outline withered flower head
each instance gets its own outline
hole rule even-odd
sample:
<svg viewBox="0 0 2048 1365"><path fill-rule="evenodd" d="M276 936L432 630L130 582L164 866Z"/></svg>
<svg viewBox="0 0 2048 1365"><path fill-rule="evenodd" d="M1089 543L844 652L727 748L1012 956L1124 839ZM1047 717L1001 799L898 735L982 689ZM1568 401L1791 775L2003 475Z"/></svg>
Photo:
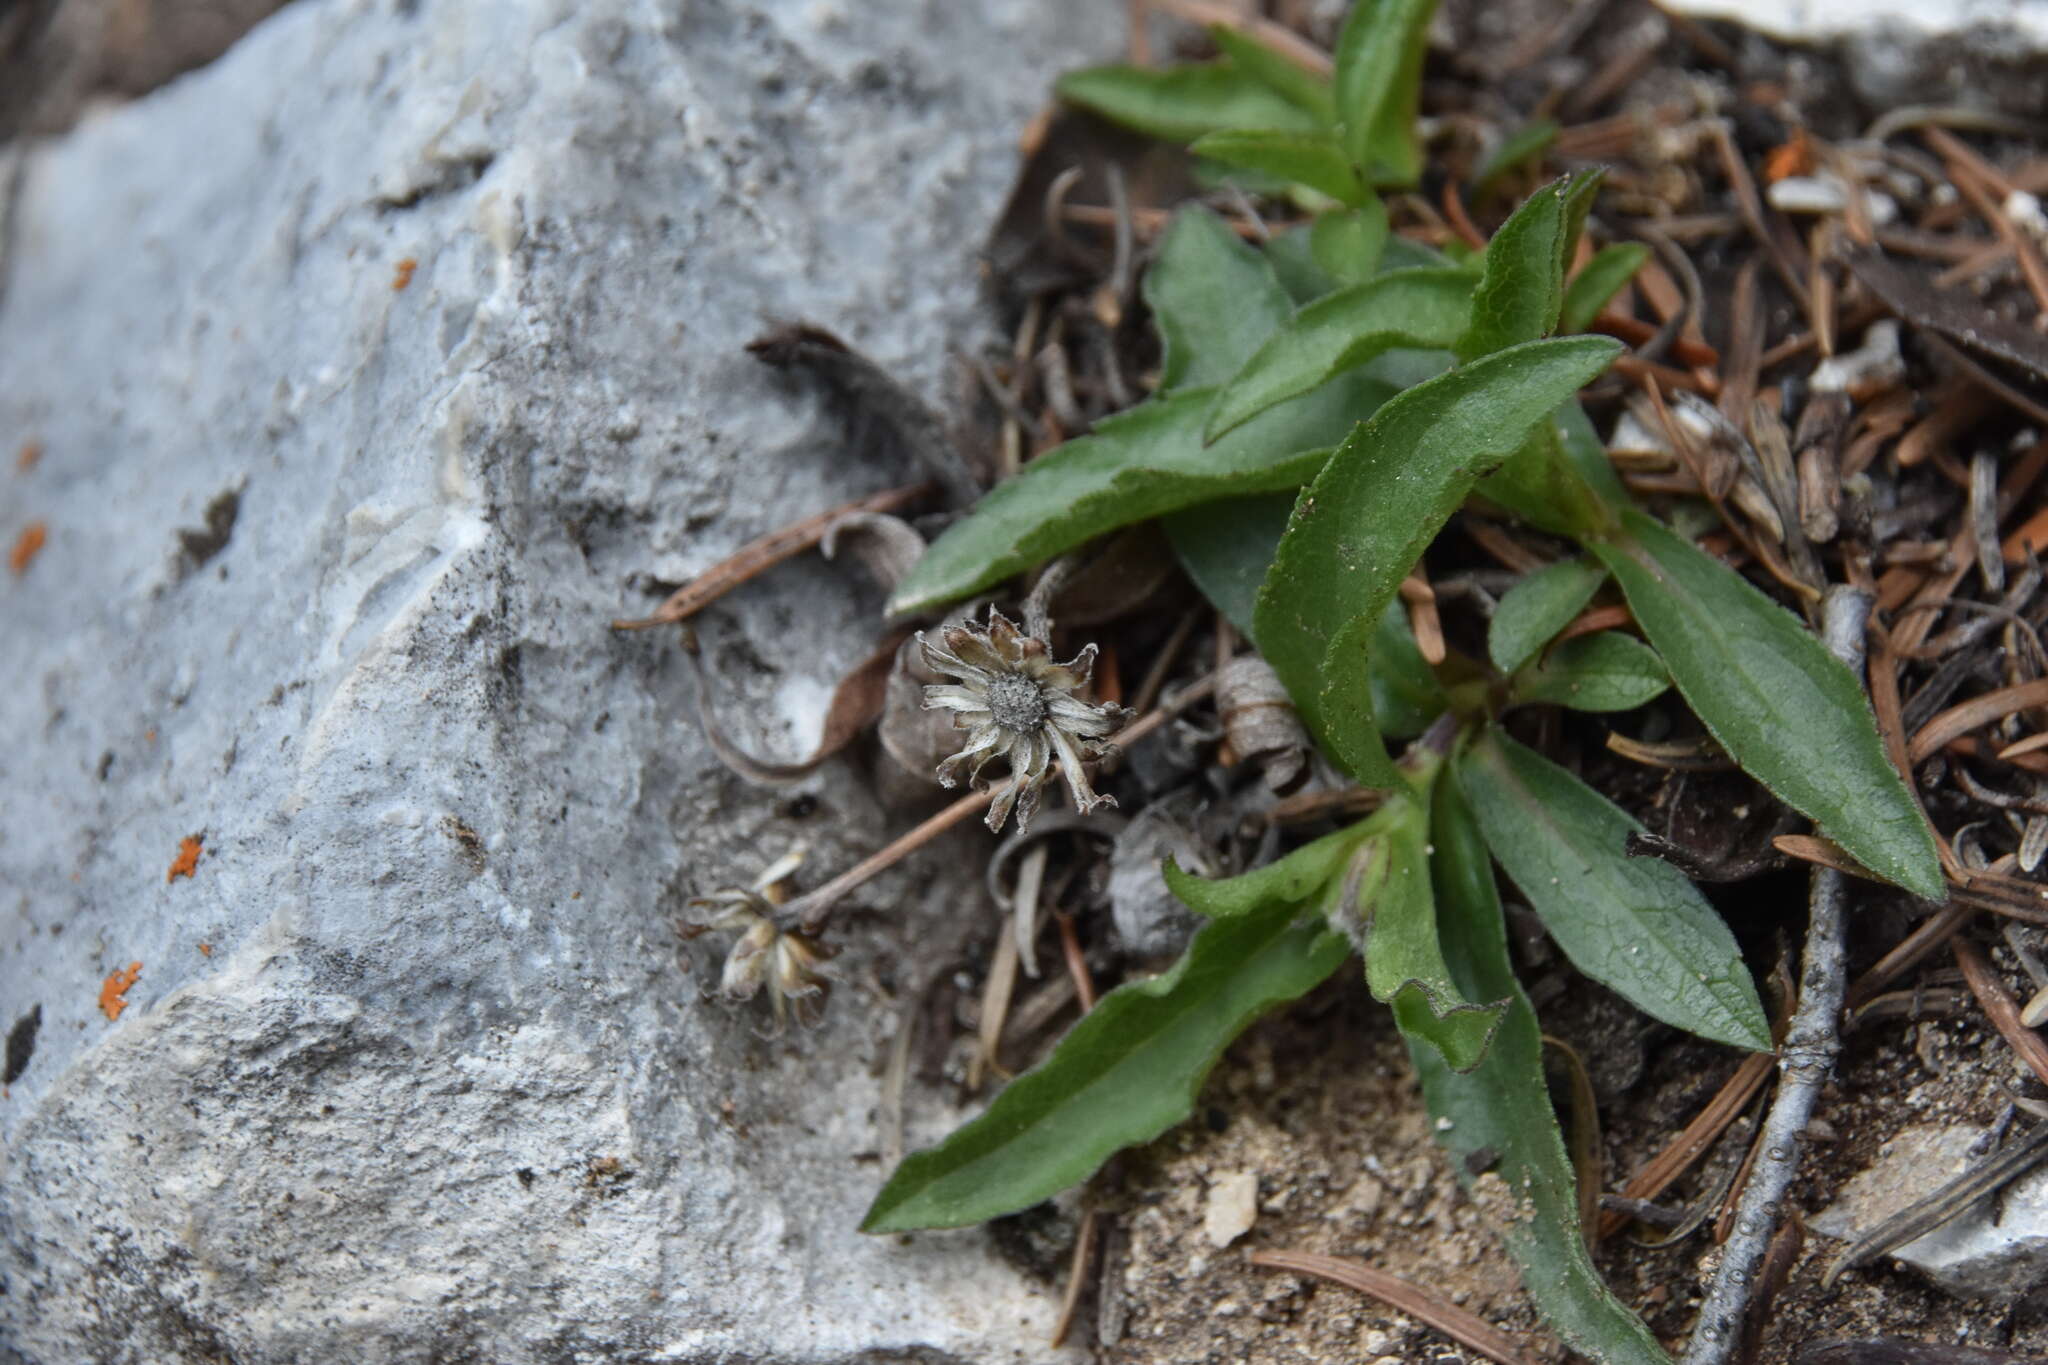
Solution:
<svg viewBox="0 0 2048 1365"><path fill-rule="evenodd" d="M991 607L986 630L963 624L941 630L942 645L917 636L925 662L935 671L959 678L960 683L926 686L924 707L952 711L955 728L969 732L965 747L938 766L937 777L944 786L956 786L964 770L973 786L982 786L980 771L993 758L1007 758L1010 776L992 804L985 821L991 830L1001 830L1014 806L1022 829L1030 824L1052 761L1057 759L1076 810L1085 813L1115 801L1092 791L1083 764L1109 749L1106 740L1125 720L1125 709L1113 703L1089 704L1072 695L1089 681L1097 651L1092 643L1066 664L1052 663L1046 642L1027 634Z"/></svg>
<svg viewBox="0 0 2048 1365"><path fill-rule="evenodd" d="M690 909L706 912L703 918L682 923L678 928L686 939L711 931L733 932L740 936L726 957L719 990L729 1001L742 1002L752 999L766 984L779 1033L791 1013L807 1028L820 1020L829 990L829 981L818 966L830 955L818 942L802 934L777 928L772 914L783 898L781 884L801 862L805 851L799 847L775 862L745 888L726 889L687 902Z"/></svg>

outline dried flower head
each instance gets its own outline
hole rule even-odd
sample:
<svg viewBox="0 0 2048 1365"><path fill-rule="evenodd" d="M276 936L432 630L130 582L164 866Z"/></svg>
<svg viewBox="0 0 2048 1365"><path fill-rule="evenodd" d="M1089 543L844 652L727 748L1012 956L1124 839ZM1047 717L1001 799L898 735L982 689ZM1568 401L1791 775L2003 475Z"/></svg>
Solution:
<svg viewBox="0 0 2048 1365"><path fill-rule="evenodd" d="M944 786L954 787L965 770L972 785L981 786L980 771L993 758L1007 758L1011 776L992 804L985 822L991 830L1000 830L1015 806L1021 828L1028 827L1053 760L1057 759L1076 809L1084 813L1115 801L1092 790L1083 764L1110 749L1105 739L1126 719L1125 709L1113 703L1089 704L1072 695L1089 682L1097 650L1091 643L1066 665L1052 662L1046 642L1025 633L991 607L986 630L963 624L941 630L942 645L917 636L926 664L961 681L925 687L924 707L952 711L955 728L969 732L965 747L938 766L937 777Z"/></svg>
<svg viewBox="0 0 2048 1365"><path fill-rule="evenodd" d="M703 918L682 923L678 931L687 939L711 931L732 932L739 937L725 959L719 990L729 1001L749 1001L767 985L778 1033L791 1013L806 1027L814 1026L822 1016L830 984L819 966L830 954L814 940L798 932L782 930L774 922L774 911L783 901L782 884L803 860L804 850L798 847L771 865L747 887L722 890L688 902L689 909L706 912Z"/></svg>

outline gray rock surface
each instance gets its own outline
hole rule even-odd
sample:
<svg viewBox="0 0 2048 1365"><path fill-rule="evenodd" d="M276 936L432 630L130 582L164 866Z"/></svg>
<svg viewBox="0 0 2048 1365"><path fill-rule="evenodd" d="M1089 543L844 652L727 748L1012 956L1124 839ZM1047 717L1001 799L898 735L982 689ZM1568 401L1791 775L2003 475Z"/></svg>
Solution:
<svg viewBox="0 0 2048 1365"><path fill-rule="evenodd" d="M1671 7L1698 17L1735 20L1781 41L1833 49L1842 59L1842 72L1865 102L1882 112L1895 106L1956 104L2025 119L2036 118L2048 96L2048 6L2037 0L1673 0Z"/></svg>
<svg viewBox="0 0 2048 1365"><path fill-rule="evenodd" d="M1892 1253L1895 1260L1922 1273L1950 1293L1964 1298L2013 1299L2048 1279L2048 1168L2037 1168L2010 1184L2000 1196L1985 1200ZM1985 1131L1965 1125L1920 1124L1906 1127L1888 1142L1878 1160L1844 1187L1835 1201L1808 1224L1814 1231L1848 1241L1986 1159L1987 1153L1972 1151Z"/></svg>
<svg viewBox="0 0 2048 1365"><path fill-rule="evenodd" d="M893 833L855 763L836 761L800 787L814 813L726 776L686 720L686 680L671 639L605 629L759 532L916 475L900 457L850 445L826 404L738 353L767 318L819 320L943 403L948 356L980 326L974 254L1014 171L1016 137L1059 69L1116 50L1122 9L1085 0L666 0L302 0L261 25L215 64L29 152L0 277L0 539L44 521L48 544L0 589L8 681L0 696L0 1031L40 1008L40 1028L0 1104L0 1340L29 1361L985 1361L1043 1359L1057 1294L1013 1269L978 1231L878 1242L853 1230L881 1176L874 1070L892 1011L873 983L915 978L915 950L982 905L969 857L931 857L871 886L823 1030L766 1042L762 1015L705 1001L724 945L680 953L671 921L688 894L743 883L793 842L810 844L809 885ZM807 559L743 590L702 618L734 732L759 752L795 757L811 747L832 682L873 645L880 595L852 574ZM142 963L117 1023L98 1007L103 978ZM956 1117L918 1094L909 1139L929 1141ZM183 838L204 837L192 876L166 879Z"/></svg>

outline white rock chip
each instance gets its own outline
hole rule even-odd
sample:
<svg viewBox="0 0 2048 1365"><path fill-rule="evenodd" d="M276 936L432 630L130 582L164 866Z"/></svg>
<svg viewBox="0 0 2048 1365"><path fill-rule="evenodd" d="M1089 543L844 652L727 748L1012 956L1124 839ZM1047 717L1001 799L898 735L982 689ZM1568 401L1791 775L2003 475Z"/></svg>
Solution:
<svg viewBox="0 0 2048 1365"><path fill-rule="evenodd" d="M1258 1209L1258 1179L1256 1173L1247 1171L1231 1171L1211 1176L1204 1209L1204 1233L1211 1245L1219 1249L1226 1247L1250 1230L1256 1220Z"/></svg>
<svg viewBox="0 0 2048 1365"><path fill-rule="evenodd" d="M2009 1185L2002 1196L1987 1200L1893 1253L1896 1260L1919 1271L1958 1297L2008 1299L2024 1293L2048 1277L2048 1168L2038 1168ZM1970 1151L1984 1132L1967 1126L1924 1124L1903 1128L1873 1166L1847 1183L1833 1204L1809 1222L1814 1231L1845 1241L1858 1236L1985 1158Z"/></svg>
<svg viewBox="0 0 2048 1365"><path fill-rule="evenodd" d="M893 827L850 762L809 780L810 817L725 775L694 734L673 639L605 629L763 530L919 475L899 453L849 444L839 415L738 349L771 318L814 318L943 402L946 357L982 327L974 255L1014 173L1017 136L1061 69L1116 53L1122 11L1085 0L922 0L830 8L805 0L300 0L208 68L29 151L0 275L0 538L44 520L49 542L23 575L0 578L8 685L0 693L0 1031L41 1007L39 1040L0 1106L0 1340L31 1361L1041 1361L1057 1304L975 1232L876 1240L854 1230L881 1178L872 1063L885 1011L858 983L874 968L903 981L946 919L977 912L978 844L876 884L891 923L847 938L840 991L821 1032L764 1043L762 1018L703 1000L725 945L681 956L670 921L688 894L742 883L799 839L822 876L881 844ZM701 617L738 736L766 755L803 753L780 703L819 696L875 642L881 597L860 577L809 559L779 569ZM117 1024L96 1007L104 976L143 963ZM913 1093L909 1141L926 1144L958 1117ZM183 837L205 836L192 877L165 880ZM13 452L33 439L45 453L19 474Z"/></svg>

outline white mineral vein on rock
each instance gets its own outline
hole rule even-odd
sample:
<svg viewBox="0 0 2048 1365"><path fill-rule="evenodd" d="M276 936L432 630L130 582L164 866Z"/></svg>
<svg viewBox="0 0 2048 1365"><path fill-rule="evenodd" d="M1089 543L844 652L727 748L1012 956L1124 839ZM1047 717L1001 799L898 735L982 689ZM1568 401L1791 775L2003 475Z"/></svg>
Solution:
<svg viewBox="0 0 2048 1365"><path fill-rule="evenodd" d="M853 1230L880 1179L874 1065L891 1016L863 974L907 982L944 916L982 913L970 856L932 859L875 884L825 1029L768 1044L753 1033L766 1017L704 1001L723 943L680 954L670 922L688 894L741 883L799 839L823 877L899 829L845 761L809 780L810 817L725 775L690 726L673 639L604 628L762 531L920 473L847 437L824 403L739 352L768 319L809 318L834 328L940 403L950 355L982 327L974 256L1015 171L1016 138L1060 69L1116 52L1122 8L1080 0L665 0L302 0L259 27L217 63L28 153L0 282L0 538L42 519L49 542L23 575L1 577L0 1031L40 1006L36 1049L0 1104L0 1341L31 1361L1041 1361L1057 1301L974 1232L878 1241ZM737 739L775 757L808 750L824 690L874 645L881 596L854 574L805 559L746 589L703 618ZM908 1139L926 1143L957 1118L920 1089ZM141 962L118 1023L99 1012L100 981ZM204 837L194 876L165 880L187 835ZM34 439L44 456L17 473L13 451Z"/></svg>

